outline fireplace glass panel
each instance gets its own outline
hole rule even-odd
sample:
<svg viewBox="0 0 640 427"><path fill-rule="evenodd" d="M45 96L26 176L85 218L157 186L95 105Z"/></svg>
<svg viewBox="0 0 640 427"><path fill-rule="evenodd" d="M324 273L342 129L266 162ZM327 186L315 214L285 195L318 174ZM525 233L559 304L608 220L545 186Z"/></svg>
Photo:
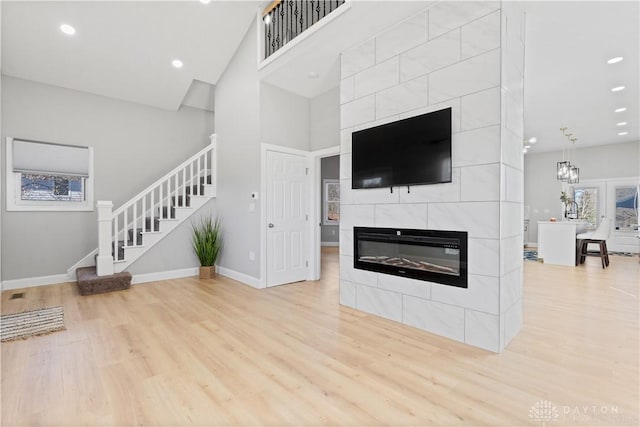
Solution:
<svg viewBox="0 0 640 427"><path fill-rule="evenodd" d="M355 253L354 266L357 268L431 281L463 287L467 287L467 277L466 268L467 256L466 243L467 237L466 233L446 231L373 228L355 227Z"/></svg>

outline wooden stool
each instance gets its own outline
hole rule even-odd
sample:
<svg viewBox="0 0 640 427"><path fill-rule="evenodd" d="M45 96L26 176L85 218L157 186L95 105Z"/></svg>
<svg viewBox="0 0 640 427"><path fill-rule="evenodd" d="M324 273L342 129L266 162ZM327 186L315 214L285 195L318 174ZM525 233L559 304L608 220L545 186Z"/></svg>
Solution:
<svg viewBox="0 0 640 427"><path fill-rule="evenodd" d="M609 266L609 257L606 244L606 240L583 239L581 240L580 259L580 264L584 263L587 256L597 256L601 258L602 266L604 268ZM588 251L588 244L595 244L599 245L599 251Z"/></svg>

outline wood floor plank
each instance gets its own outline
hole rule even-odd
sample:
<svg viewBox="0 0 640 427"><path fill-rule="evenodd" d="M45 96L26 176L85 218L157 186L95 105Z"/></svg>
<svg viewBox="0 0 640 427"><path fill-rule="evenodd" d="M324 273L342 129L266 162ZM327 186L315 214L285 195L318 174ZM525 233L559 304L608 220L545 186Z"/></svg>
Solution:
<svg viewBox="0 0 640 427"><path fill-rule="evenodd" d="M407 425L456 425L493 426L532 425L528 410L540 400L549 400L560 410L557 425L638 425L639 328L638 305L640 266L637 259L612 256L610 268L602 269L596 258L577 268L525 262L524 328L503 353L495 354L339 305L337 249L323 249L323 280L258 290L223 277L208 281L188 278L136 285L126 291L81 297L72 283L4 292L0 297L3 314L58 305L64 306L66 331L1 344L1 426L108 426ZM24 291L24 299L10 300L11 293Z"/></svg>

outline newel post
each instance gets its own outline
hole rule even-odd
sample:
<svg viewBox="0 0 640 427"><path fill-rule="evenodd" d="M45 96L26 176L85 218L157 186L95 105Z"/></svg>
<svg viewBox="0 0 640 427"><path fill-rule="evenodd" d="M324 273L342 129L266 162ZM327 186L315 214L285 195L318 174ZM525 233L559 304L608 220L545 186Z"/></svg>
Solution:
<svg viewBox="0 0 640 427"><path fill-rule="evenodd" d="M96 205L98 218L98 255L96 261L96 272L98 276L113 275L114 271L112 251L112 215L113 201L97 201Z"/></svg>

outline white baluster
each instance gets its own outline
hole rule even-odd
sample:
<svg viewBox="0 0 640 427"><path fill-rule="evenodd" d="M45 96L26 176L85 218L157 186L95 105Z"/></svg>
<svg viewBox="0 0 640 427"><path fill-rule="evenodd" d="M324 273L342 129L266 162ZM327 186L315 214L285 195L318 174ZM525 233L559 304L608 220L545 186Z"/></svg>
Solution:
<svg viewBox="0 0 640 427"><path fill-rule="evenodd" d="M189 176L191 178L189 178L191 190L191 194L194 195L198 194L197 193L197 190L198 189L194 188L194 177L193 172L194 170L193 163L192 161L189 165L189 171L190 169Z"/></svg>
<svg viewBox="0 0 640 427"><path fill-rule="evenodd" d="M207 167L208 153L210 152L206 152L205 154L204 152L204 173L205 183L207 183Z"/></svg>
<svg viewBox="0 0 640 427"><path fill-rule="evenodd" d="M182 205L183 207L186 206L186 189L187 185L186 180L186 165L185 168L182 169L182 176L183 192Z"/></svg>
<svg viewBox="0 0 640 427"><path fill-rule="evenodd" d="M114 251L116 260L119 260L118 242L119 238L119 234L118 217L120 215L115 215L114 218L115 241L113 242L112 249Z"/></svg>
<svg viewBox="0 0 640 427"><path fill-rule="evenodd" d="M161 220L163 217L163 211L162 213L163 207L163 183L161 182L159 186L159 199L158 197L159 205L159 214L158 216Z"/></svg>
<svg viewBox="0 0 640 427"><path fill-rule="evenodd" d="M128 209L127 207L124 211L124 226L123 230L124 238L124 242L123 246L126 247L128 246Z"/></svg>
<svg viewBox="0 0 640 427"><path fill-rule="evenodd" d="M202 178L201 177L201 158L199 158L196 160L197 164L197 176L198 194L202 196L201 192L202 188L200 184Z"/></svg>
<svg viewBox="0 0 640 427"><path fill-rule="evenodd" d="M146 224L146 193L142 198L142 227L142 231L145 232L147 231Z"/></svg>
<svg viewBox="0 0 640 427"><path fill-rule="evenodd" d="M133 236L132 241L133 239L133 244L135 247L138 243L136 242L138 241L137 236L137 223L138 219L137 214L137 200L133 205Z"/></svg>
<svg viewBox="0 0 640 427"><path fill-rule="evenodd" d="M154 197L155 189L152 189L150 193L150 209L151 207L150 227L152 231L156 231L155 228L155 208Z"/></svg>

